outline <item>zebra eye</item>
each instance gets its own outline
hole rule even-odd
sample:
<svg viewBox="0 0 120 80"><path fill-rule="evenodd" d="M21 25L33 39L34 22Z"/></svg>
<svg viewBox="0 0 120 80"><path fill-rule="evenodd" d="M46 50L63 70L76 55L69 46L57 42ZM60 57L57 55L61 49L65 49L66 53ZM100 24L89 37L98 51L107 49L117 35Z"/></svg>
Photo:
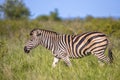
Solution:
<svg viewBox="0 0 120 80"><path fill-rule="evenodd" d="M30 31L30 36L33 35L32 31L31 33Z"/></svg>
<svg viewBox="0 0 120 80"><path fill-rule="evenodd" d="M29 41L34 41L32 39Z"/></svg>
<svg viewBox="0 0 120 80"><path fill-rule="evenodd" d="M40 36L41 34L42 33L38 33L37 36Z"/></svg>

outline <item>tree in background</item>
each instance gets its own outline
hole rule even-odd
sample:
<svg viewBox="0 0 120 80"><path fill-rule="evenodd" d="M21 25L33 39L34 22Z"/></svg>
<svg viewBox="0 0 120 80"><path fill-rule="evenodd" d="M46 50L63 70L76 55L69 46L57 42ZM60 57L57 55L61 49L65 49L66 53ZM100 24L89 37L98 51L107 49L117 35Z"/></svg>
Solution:
<svg viewBox="0 0 120 80"><path fill-rule="evenodd" d="M51 12L50 13L50 17L49 15L50 19L51 20L56 21L60 21L62 19L57 15L59 15L58 10L59 9L55 9L54 13L53 11Z"/></svg>
<svg viewBox="0 0 120 80"><path fill-rule="evenodd" d="M0 5L0 12L4 14L4 18L7 19L24 19L29 17L30 15L30 11L29 10L22 1L23 0L6 0L4 4L2 5Z"/></svg>
<svg viewBox="0 0 120 80"><path fill-rule="evenodd" d="M56 8L55 11L51 11L50 14L51 15L41 15L36 18L37 20L46 21L50 20L53 21L61 21L61 18L59 17L58 10Z"/></svg>
<svg viewBox="0 0 120 80"><path fill-rule="evenodd" d="M49 20L49 16L45 15L41 15L37 17L36 20L47 21Z"/></svg>

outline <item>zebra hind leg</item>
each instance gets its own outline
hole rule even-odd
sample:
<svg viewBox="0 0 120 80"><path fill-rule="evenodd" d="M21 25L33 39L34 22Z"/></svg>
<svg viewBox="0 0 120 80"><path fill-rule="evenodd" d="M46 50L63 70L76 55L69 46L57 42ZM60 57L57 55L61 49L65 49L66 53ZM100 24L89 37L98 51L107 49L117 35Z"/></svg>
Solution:
<svg viewBox="0 0 120 80"><path fill-rule="evenodd" d="M102 53L94 53L94 54L98 59L98 63L99 61L100 65L103 65L103 62L108 63L109 63L110 60L109 59L107 56L105 56L104 52L100 52Z"/></svg>

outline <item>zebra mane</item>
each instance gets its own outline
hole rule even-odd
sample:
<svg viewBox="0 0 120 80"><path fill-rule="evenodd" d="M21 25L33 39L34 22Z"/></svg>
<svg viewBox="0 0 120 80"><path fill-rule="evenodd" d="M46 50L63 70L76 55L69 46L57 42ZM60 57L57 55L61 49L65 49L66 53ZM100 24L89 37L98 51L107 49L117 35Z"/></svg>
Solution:
<svg viewBox="0 0 120 80"><path fill-rule="evenodd" d="M53 31L42 29L38 29L44 32L53 33L54 34L58 34L58 33Z"/></svg>
<svg viewBox="0 0 120 80"><path fill-rule="evenodd" d="M34 28L36 29L33 29L30 33L31 36L33 32L38 30L43 32L52 33L58 35L58 33L53 31L42 29L38 28Z"/></svg>

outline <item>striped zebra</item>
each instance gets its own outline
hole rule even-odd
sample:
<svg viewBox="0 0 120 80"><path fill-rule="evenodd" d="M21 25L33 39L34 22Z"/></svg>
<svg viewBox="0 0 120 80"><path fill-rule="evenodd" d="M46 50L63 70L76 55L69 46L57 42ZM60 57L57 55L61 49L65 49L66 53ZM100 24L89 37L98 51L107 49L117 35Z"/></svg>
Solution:
<svg viewBox="0 0 120 80"><path fill-rule="evenodd" d="M98 61L101 61L107 63L111 63L113 60L111 48L108 45L109 44L110 44L109 40L108 39L105 34L104 34L100 32L89 32L81 34L75 35L58 34L58 33L52 31L36 28L38 29L33 29L30 33L30 38L31 36L30 40L28 40L24 48L25 53L29 53L31 49L32 49L38 46L38 45L42 45L43 46L49 50L51 50L54 57L54 58L53 62L52 67L55 67L59 60L61 59L69 66L71 66L70 58L81 58L88 55L92 54L98 58ZM104 55L105 49L106 51L107 46L108 46L108 57Z"/></svg>

